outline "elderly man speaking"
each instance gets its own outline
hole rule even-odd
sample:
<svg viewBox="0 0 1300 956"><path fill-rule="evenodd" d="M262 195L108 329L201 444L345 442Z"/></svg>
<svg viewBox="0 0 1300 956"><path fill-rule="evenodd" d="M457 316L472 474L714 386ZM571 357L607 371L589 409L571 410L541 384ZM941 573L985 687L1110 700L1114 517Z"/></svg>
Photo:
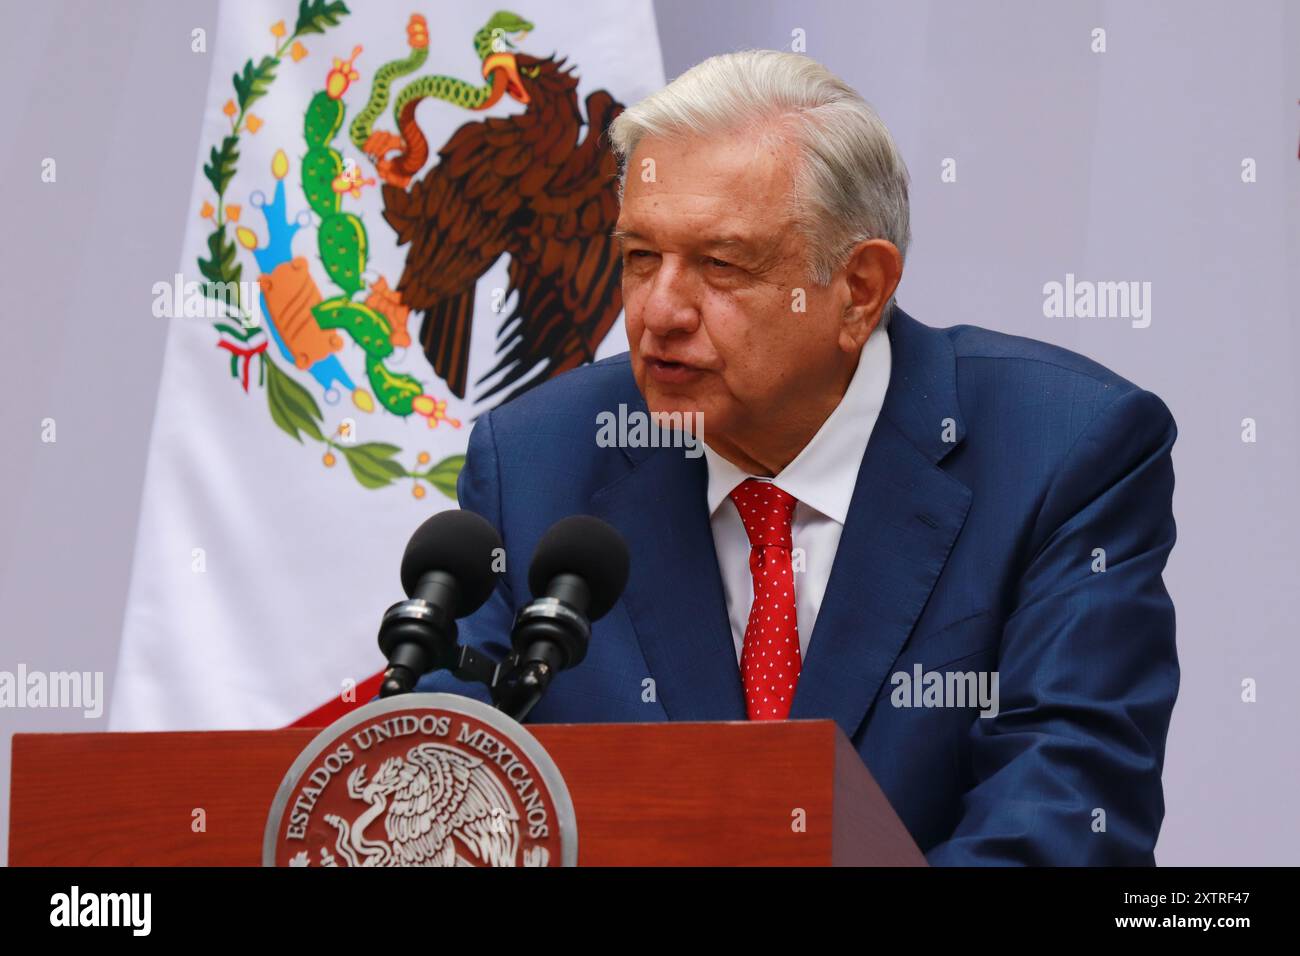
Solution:
<svg viewBox="0 0 1300 956"><path fill-rule="evenodd" d="M1176 536L1172 513L1174 420L1159 398L1086 358L1050 345L962 324L940 329L915 320L893 302L909 243L908 173L886 127L859 94L807 56L754 50L708 59L618 117L607 132L622 165L618 238L629 352L560 376L480 418L472 433L458 496L503 533L508 569L491 600L462 624L462 640L503 654L515 611L530 599L526 574L532 550L551 523L573 513L595 514L618 528L631 549L631 580L616 607L595 625L587 659L556 677L532 722L833 719L848 736L930 864L1150 864L1164 810L1160 770L1179 680L1173 608L1161 575ZM598 442L598 423L614 413L696 426L703 452L669 442ZM441 674L426 677L418 687L486 697L484 690Z"/></svg>

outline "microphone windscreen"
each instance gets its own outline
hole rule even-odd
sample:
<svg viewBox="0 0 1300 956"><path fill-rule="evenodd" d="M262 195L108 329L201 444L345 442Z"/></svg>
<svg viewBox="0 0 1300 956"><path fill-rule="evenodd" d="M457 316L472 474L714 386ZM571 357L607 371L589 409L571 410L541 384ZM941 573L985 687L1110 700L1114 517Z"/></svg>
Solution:
<svg viewBox="0 0 1300 956"><path fill-rule="evenodd" d="M559 574L574 574L586 581L591 597L587 617L592 622L604 616L618 599L627 583L629 571L629 553L622 536L608 523L589 515L575 515L563 519L552 526L539 542L530 567L529 578L530 589L535 597L543 595L549 583Z"/></svg>
<svg viewBox="0 0 1300 956"><path fill-rule="evenodd" d="M454 616L462 617L473 612L487 600L498 579L492 565L503 546L498 531L485 519L472 511L448 510L439 513L426 520L413 534L406 548L401 565L401 579L403 588L410 597L422 576L432 571L446 572L456 579L458 586L458 600Z"/></svg>

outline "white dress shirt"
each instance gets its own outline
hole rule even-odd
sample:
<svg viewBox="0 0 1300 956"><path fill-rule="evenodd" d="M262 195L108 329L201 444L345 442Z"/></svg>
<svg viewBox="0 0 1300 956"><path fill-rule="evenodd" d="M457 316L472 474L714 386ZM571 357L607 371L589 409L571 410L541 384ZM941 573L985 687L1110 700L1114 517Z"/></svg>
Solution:
<svg viewBox="0 0 1300 956"><path fill-rule="evenodd" d="M748 474L704 445L708 474L707 494L711 525L738 662L743 649L744 634L754 594L749 562L751 544L735 506L728 496L747 477L768 480L798 500L792 523L792 538L796 609L801 661L807 659L809 641L822 602L864 453L885 398L891 367L891 352L887 330L878 327L863 346L856 370L841 401L807 445L780 473L770 479Z"/></svg>

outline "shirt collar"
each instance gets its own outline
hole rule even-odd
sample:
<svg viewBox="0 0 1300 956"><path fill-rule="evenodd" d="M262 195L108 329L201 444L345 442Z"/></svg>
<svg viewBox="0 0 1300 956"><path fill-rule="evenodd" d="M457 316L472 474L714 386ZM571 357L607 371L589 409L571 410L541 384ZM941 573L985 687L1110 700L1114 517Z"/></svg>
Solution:
<svg viewBox="0 0 1300 956"><path fill-rule="evenodd" d="M790 464L770 480L788 494L840 524L845 523L862 459L884 401L891 368L891 350L887 329L878 326L863 346L855 372L842 399L814 436ZM703 447L708 469L707 501L710 515L714 514L737 485L753 476L719 455L705 443Z"/></svg>

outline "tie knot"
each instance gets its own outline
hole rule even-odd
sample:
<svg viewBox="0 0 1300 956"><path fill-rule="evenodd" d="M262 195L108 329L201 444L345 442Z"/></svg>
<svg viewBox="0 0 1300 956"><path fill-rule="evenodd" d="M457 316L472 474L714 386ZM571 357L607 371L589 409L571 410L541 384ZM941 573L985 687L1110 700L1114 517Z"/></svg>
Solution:
<svg viewBox="0 0 1300 956"><path fill-rule="evenodd" d="M748 535L752 547L764 547L773 546L788 549L792 548L791 527L797 499L768 481L747 478L731 492L730 496L738 511Z"/></svg>

